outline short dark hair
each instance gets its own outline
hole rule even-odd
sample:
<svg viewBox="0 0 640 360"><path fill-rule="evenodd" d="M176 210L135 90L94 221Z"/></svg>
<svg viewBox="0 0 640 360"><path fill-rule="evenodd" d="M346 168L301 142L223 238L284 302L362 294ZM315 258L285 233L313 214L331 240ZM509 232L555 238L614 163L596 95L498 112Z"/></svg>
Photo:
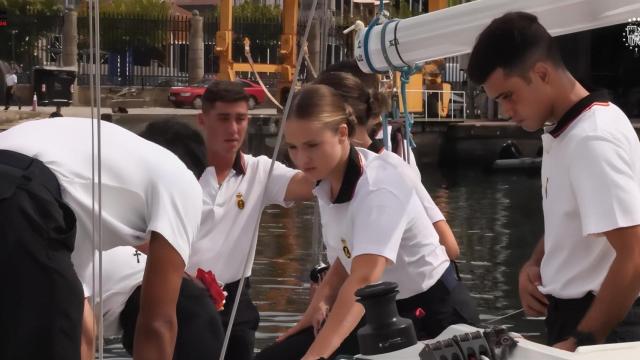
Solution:
<svg viewBox="0 0 640 360"><path fill-rule="evenodd" d="M200 132L185 122L173 119L165 119L149 123L138 135L143 138L159 145L174 153L178 158L184 162L188 169L192 171L198 179L207 167L205 142Z"/></svg>
<svg viewBox="0 0 640 360"><path fill-rule="evenodd" d="M544 27L540 23L535 15L524 12L509 12L500 17L493 20L479 35L471 53L467 70L467 74L470 80L477 84L484 84L491 74L496 70L500 68L509 74L517 74L527 79L526 73L535 62L542 60L549 61L555 65L564 67L561 57L554 40Z"/></svg>
<svg viewBox="0 0 640 360"><path fill-rule="evenodd" d="M240 83L236 81L216 80L209 84L202 97L202 111L205 113L212 109L217 102L232 103L243 101L249 103L249 96L245 93L244 89Z"/></svg>

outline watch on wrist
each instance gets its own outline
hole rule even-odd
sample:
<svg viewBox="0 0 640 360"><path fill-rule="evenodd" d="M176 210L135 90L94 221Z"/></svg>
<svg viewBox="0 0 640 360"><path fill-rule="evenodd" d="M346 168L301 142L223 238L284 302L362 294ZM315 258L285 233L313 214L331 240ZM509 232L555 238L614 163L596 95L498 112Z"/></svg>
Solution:
<svg viewBox="0 0 640 360"><path fill-rule="evenodd" d="M596 345L597 343L595 336L591 333L577 330L572 333L571 337L575 338L577 347L583 346Z"/></svg>

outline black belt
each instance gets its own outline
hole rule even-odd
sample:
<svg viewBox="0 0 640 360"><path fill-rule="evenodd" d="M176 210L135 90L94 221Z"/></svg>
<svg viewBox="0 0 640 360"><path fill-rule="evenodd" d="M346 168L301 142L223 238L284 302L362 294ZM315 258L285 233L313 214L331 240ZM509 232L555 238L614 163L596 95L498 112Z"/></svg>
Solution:
<svg viewBox="0 0 640 360"><path fill-rule="evenodd" d="M412 311L416 307L432 303L432 299L441 299L443 295L441 294L450 294L460 283L452 261L450 264L435 284L428 289L422 292L407 298L397 300L398 308L407 311Z"/></svg>
<svg viewBox="0 0 640 360"><path fill-rule="evenodd" d="M459 280L454 262L452 261L447 268L438 281L442 282L450 291L454 289L458 284Z"/></svg>
<svg viewBox="0 0 640 360"><path fill-rule="evenodd" d="M240 280L236 280L236 281L230 283L224 284L223 289L229 293L230 294L236 294L238 291ZM249 288L250 290L250 278L246 276L243 286L243 295Z"/></svg>
<svg viewBox="0 0 640 360"><path fill-rule="evenodd" d="M475 311L475 309L467 309L467 303L464 295L465 293L460 291L461 282L459 281L455 271L455 267L452 262L434 285L428 289L420 293L404 299L397 300L396 304L400 315L417 321L419 319L423 317L425 312L440 313L447 313L451 307L455 308L466 318L469 313ZM472 324L472 319L478 316L469 316L468 321Z"/></svg>
<svg viewBox="0 0 640 360"><path fill-rule="evenodd" d="M549 306L557 308L575 308L576 306L580 306L580 304L589 303L589 304L594 300L596 295L590 292L580 298L564 299L555 297L551 295L546 295L546 297L549 302ZM640 297L633 302L632 307L640 307Z"/></svg>

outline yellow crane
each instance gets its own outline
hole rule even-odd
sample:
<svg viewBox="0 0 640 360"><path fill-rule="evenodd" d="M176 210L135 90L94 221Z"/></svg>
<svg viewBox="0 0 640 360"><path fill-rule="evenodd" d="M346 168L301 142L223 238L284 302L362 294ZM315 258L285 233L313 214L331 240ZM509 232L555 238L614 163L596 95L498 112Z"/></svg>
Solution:
<svg viewBox="0 0 640 360"><path fill-rule="evenodd" d="M280 73L280 78L278 86L279 92L279 100L283 98L287 94L295 72L298 14L298 0L283 0L282 23L282 33L280 37L280 48L279 52L282 58L282 64L268 64L258 63L254 64L255 71L267 73ZM221 0L220 5L219 28L216 34L216 43L214 51L219 57L219 71L217 75L218 79L229 80L235 80L237 71L241 71L252 72L251 65L246 62L234 62L232 58L233 20L232 10L233 6L232 0Z"/></svg>

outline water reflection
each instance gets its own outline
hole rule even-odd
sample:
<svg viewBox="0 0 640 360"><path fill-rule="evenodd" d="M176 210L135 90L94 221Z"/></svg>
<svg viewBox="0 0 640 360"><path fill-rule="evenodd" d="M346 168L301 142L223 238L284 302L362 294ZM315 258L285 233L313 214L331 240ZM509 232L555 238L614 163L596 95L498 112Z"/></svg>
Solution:
<svg viewBox="0 0 640 360"><path fill-rule="evenodd" d="M529 256L532 249L543 233L543 222L541 205L539 176L530 176L511 174L496 174L492 175L470 172L461 172L445 177L427 176L426 185L434 195L434 200L444 211L461 246L460 267L463 279L476 299L481 313L481 319L486 321L520 309L517 288L517 280L519 267ZM502 325L513 326L513 330L525 334L532 334L538 341L543 328L542 322L524 319L522 313L497 322Z"/></svg>
<svg viewBox="0 0 640 360"><path fill-rule="evenodd" d="M305 309L309 299L308 292L307 275L317 257L312 251L311 231L313 224L313 203L304 203L285 209L275 206L266 209L261 222L259 237L252 277L252 296L260 311L261 317L261 322L256 341L256 347L261 348L273 341L277 335L297 322L301 314Z"/></svg>

